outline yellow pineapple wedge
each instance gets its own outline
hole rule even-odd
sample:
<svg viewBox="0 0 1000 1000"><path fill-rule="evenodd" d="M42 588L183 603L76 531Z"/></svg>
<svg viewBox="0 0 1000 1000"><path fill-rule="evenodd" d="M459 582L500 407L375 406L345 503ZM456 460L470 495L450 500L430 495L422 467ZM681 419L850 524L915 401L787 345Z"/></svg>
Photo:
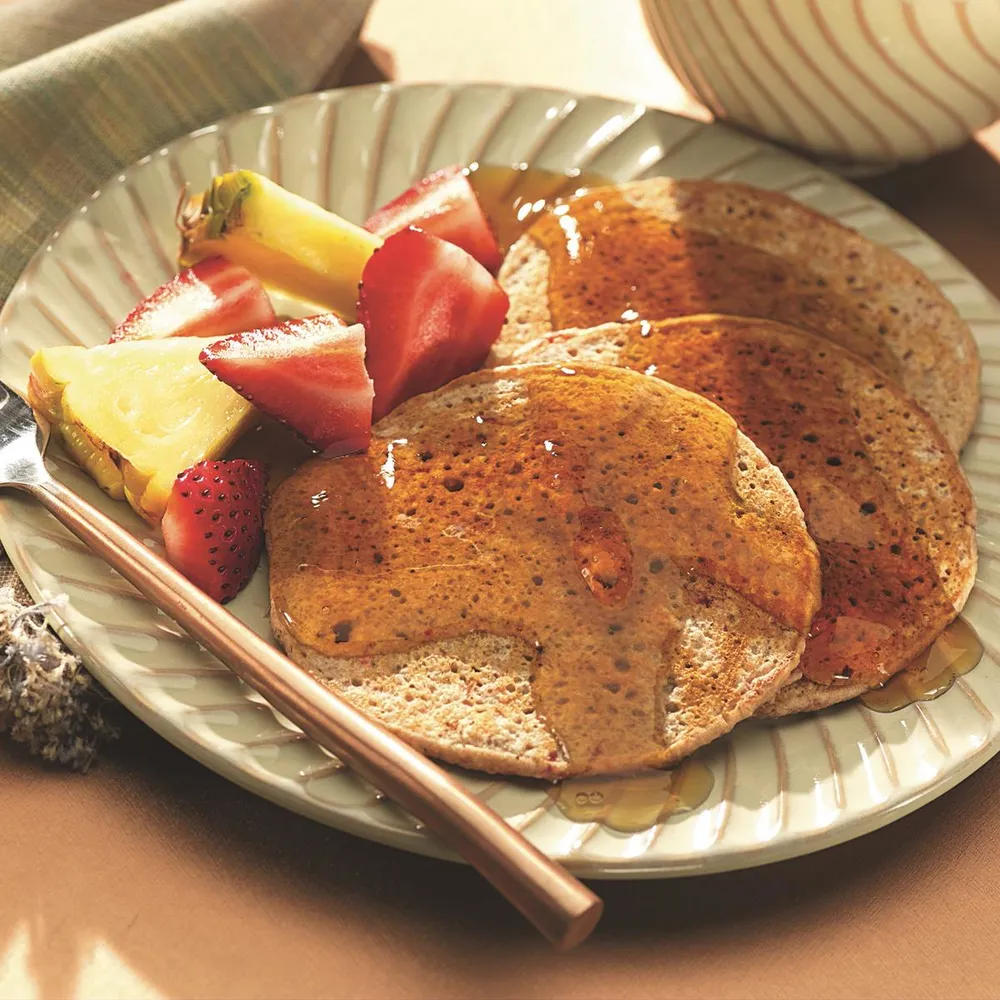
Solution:
<svg viewBox="0 0 1000 1000"><path fill-rule="evenodd" d="M332 310L350 322L355 321L358 286L365 263L382 242L380 238L251 171L241 170L217 176L206 191L192 197L177 215L182 242L179 263L187 267L209 256L220 255L247 268L267 285Z"/></svg>
<svg viewBox="0 0 1000 1000"><path fill-rule="evenodd" d="M213 339L178 338L152 341L125 341L89 348L66 346L42 349L32 357L29 396L30 405L47 418L69 452L112 498L125 499L150 524L160 522L176 475L201 460L220 457L257 416L255 409L232 389L214 377L199 361L199 354Z"/></svg>

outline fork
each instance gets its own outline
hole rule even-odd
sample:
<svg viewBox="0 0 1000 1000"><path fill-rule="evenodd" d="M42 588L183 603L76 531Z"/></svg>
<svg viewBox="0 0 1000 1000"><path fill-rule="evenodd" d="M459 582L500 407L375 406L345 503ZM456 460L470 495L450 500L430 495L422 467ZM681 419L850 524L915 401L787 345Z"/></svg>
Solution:
<svg viewBox="0 0 1000 1000"><path fill-rule="evenodd" d="M603 901L562 867L542 853L443 770L312 677L204 593L132 535L49 474L43 460L50 429L17 394L0 381L0 487L18 489L38 501L69 530L264 697L281 713L446 841L556 945L567 950L587 938L601 916Z"/></svg>

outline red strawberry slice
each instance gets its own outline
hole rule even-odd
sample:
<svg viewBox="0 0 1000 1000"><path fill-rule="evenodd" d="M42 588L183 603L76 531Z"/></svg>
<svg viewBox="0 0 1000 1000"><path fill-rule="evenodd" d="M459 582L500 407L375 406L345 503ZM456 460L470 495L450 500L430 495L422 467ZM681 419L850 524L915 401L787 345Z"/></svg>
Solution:
<svg viewBox="0 0 1000 1000"><path fill-rule="evenodd" d="M174 484L161 525L168 561L212 598L224 603L236 596L249 581L259 561L263 540L263 508L266 476L262 465L244 460L202 461L179 475Z"/></svg>
<svg viewBox="0 0 1000 1000"><path fill-rule="evenodd" d="M365 229L385 238L412 225L464 249L493 274L497 272L503 259L495 236L468 179L468 170L457 165L444 168L428 176L374 213L364 224Z"/></svg>
<svg viewBox="0 0 1000 1000"><path fill-rule="evenodd" d="M276 319L272 305L260 282L247 270L220 257L215 257L200 262L176 275L140 302L112 334L110 341L158 339L177 336L218 337L275 323Z"/></svg>
<svg viewBox="0 0 1000 1000"><path fill-rule="evenodd" d="M347 328L335 315L325 314L239 334L207 346L199 358L210 371L266 413L288 425L318 449L336 456L364 450L370 440L374 388L365 368L365 334L360 323Z"/></svg>
<svg viewBox="0 0 1000 1000"><path fill-rule="evenodd" d="M508 307L508 297L491 275L464 250L420 230L410 228L390 236L368 261L362 275L358 311L367 338L367 368L375 384L374 420L378 420L404 400L439 387L457 377L480 367L500 332Z"/></svg>

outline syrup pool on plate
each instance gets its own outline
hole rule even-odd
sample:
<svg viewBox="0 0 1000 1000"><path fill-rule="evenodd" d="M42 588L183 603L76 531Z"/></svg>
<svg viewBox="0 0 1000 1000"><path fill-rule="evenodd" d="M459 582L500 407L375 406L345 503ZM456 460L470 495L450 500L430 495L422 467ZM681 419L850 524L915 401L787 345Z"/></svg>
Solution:
<svg viewBox="0 0 1000 1000"><path fill-rule="evenodd" d="M874 711L886 713L896 711L917 702L929 701L941 696L953 686L957 679L973 670L981 661L984 651L982 644L974 628L964 618L957 618L942 633L934 643L910 664L883 685L861 695L860 699L865 706Z"/></svg>
<svg viewBox="0 0 1000 1000"><path fill-rule="evenodd" d="M714 785L713 772L700 761L688 760L672 770L654 771L620 777L581 778L565 780L558 787L557 808L569 820L580 823L599 822L614 830L625 833L641 832L678 814L695 810L707 800Z"/></svg>
<svg viewBox="0 0 1000 1000"><path fill-rule="evenodd" d="M469 180L498 240L501 250L505 254L513 243L548 209L560 201L611 182L601 175L577 170L567 172L553 171L523 165L507 166L473 164L469 168Z"/></svg>

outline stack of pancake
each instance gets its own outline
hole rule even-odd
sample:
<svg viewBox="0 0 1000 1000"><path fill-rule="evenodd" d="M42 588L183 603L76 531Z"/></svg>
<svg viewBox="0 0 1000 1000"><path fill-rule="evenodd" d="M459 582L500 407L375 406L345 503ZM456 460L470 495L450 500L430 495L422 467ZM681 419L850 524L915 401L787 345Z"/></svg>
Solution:
<svg viewBox="0 0 1000 1000"><path fill-rule="evenodd" d="M277 491L268 517L273 626L288 653L427 752L465 766L548 778L670 765L753 714L775 716L822 708L883 684L930 644L961 610L975 577L974 504L956 457L978 413L978 358L970 333L949 302L923 274L895 254L782 196L734 184L656 179L590 191L544 216L510 249L499 278L512 299L508 322L488 368L403 405L378 425L368 455L310 462Z"/></svg>

